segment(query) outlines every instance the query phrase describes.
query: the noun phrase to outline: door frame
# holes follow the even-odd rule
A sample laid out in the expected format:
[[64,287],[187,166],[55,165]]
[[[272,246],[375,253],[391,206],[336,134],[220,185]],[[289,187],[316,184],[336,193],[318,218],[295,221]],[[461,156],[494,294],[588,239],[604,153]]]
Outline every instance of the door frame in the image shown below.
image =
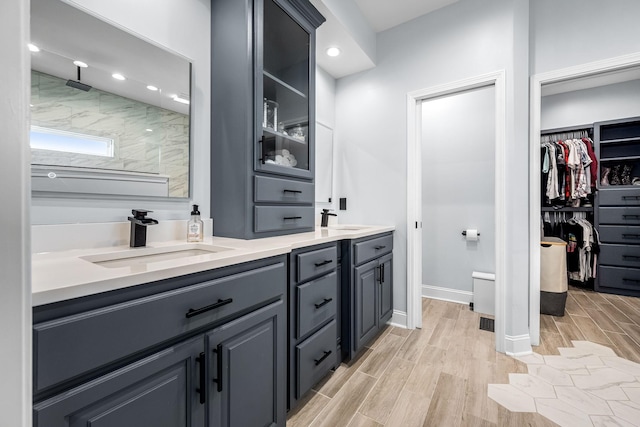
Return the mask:
[[640,66],[640,52],[588,63],[533,75],[530,82],[530,162],[529,187],[530,201],[529,227],[530,259],[529,264],[530,302],[529,315],[531,345],[539,345],[540,337],[540,224],[539,218],[541,214],[540,203],[541,197],[540,178],[541,180],[539,140],[541,129],[541,95],[543,85],[587,77],[605,73],[619,71],[629,68]]
[[422,102],[426,100],[467,91],[473,89],[491,86],[495,86],[495,220],[495,327],[496,351],[505,352],[505,297],[506,255],[504,250],[505,238],[506,202],[505,180],[506,172],[505,156],[506,144],[506,103],[505,70],[493,72],[437,86],[407,93],[407,250],[407,328],[412,329],[422,327],[422,311],[421,307],[422,293],[422,178],[421,174]]

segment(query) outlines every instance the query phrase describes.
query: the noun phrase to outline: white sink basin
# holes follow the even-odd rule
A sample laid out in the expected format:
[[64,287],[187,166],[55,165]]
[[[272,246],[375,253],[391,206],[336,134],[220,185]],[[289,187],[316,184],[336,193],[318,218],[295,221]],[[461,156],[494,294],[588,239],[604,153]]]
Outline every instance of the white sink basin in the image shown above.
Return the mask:
[[121,252],[113,252],[82,257],[81,258],[97,265],[108,268],[117,268],[128,267],[184,258],[188,258],[195,257],[232,250],[231,248],[216,246],[197,244],[153,248],[149,247],[128,250]]
[[338,225],[334,225],[328,226],[328,228],[338,230],[347,230],[354,231],[363,230],[369,228],[370,228],[370,226],[358,225],[346,225],[336,224]]

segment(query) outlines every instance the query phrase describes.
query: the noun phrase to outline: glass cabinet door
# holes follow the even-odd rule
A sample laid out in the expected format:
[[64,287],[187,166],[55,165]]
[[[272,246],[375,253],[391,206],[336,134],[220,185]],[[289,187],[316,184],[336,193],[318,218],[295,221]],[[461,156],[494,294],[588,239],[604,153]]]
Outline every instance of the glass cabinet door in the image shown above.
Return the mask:
[[310,123],[310,34],[279,6],[276,0],[264,0],[263,7],[262,50],[262,79],[257,81],[258,87],[262,83],[262,103],[255,109],[258,113],[258,129],[262,129],[257,166],[261,170],[302,177],[312,177],[310,153],[310,134],[314,128]]

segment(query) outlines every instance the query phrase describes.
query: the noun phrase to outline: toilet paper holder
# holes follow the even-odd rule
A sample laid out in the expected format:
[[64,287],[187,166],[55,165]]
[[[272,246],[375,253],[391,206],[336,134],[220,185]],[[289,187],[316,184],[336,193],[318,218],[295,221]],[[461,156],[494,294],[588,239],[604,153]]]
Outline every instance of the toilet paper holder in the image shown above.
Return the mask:
[[[467,234],[467,231],[465,230],[463,230],[461,234],[464,236],[468,235]],[[478,232],[477,235],[480,236],[480,232]]]

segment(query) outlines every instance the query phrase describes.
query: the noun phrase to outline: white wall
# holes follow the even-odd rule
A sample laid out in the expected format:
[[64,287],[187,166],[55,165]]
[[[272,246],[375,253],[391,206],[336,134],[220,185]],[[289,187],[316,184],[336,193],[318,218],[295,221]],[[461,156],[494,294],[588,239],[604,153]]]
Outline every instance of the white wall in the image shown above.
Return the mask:
[[640,79],[626,82],[576,91],[569,92],[543,97],[541,105],[541,130],[589,124],[600,121],[610,120],[640,116]]
[[[190,59],[193,63],[192,102],[192,201],[200,205],[203,218],[209,217],[210,195],[209,187],[210,91],[210,0],[145,0],[135,1],[117,0],[106,2],[99,0],[64,0],[70,4],[81,7],[144,38]],[[154,211],[153,217],[160,220],[173,219],[188,219],[191,201],[176,201],[166,202],[107,199],[90,200],[55,198],[34,198],[32,209],[32,224],[50,224],[123,221],[133,208],[141,208]]]
[[[325,136],[330,132],[325,128],[335,129],[335,109],[336,81],[330,74],[320,67],[316,67],[316,122],[325,127],[323,130],[320,126],[316,126],[316,135],[323,131]],[[317,157],[316,178],[316,184],[322,180],[326,182],[324,175],[328,174],[332,175],[332,202],[316,203],[316,223],[320,224],[320,213],[322,209],[328,209],[337,210],[338,204],[336,190],[337,186],[336,181],[335,155],[337,148],[337,142],[334,137],[333,142],[333,164],[330,168],[326,165],[321,165]],[[337,222],[340,220],[330,216],[331,222]],[[316,149],[316,157],[320,154]],[[316,138],[316,144],[318,144],[318,138]]]
[[505,183],[507,197],[506,252],[511,254],[505,279],[507,312],[505,322],[507,336],[525,336],[528,332],[528,198],[522,187],[527,182],[528,156],[527,127],[528,119],[528,0],[490,0],[484,1],[462,0],[457,3],[379,34],[377,68],[338,80],[336,103],[336,136],[338,146],[339,194],[347,197],[349,210],[341,213],[344,222],[391,224],[396,226],[394,241],[394,309],[406,312],[406,196],[407,192],[406,173],[406,97],[408,92],[504,69],[506,73],[507,144],[506,161],[507,175],[513,182]]
[[559,69],[636,52],[640,52],[640,26],[637,21],[640,14],[640,2],[636,0],[533,0],[531,4],[531,23],[533,74]]
[[29,197],[29,156],[28,133],[30,56],[26,46],[29,40],[29,1],[4,1],[0,3],[0,55],[3,59],[0,69],[0,115],[2,126],[0,141],[2,152],[0,159],[0,199],[5,207],[0,211],[0,271],[2,275],[0,301],[0,323],[2,327],[0,350],[0,364],[2,371],[0,385],[0,426],[31,426],[31,315]]

